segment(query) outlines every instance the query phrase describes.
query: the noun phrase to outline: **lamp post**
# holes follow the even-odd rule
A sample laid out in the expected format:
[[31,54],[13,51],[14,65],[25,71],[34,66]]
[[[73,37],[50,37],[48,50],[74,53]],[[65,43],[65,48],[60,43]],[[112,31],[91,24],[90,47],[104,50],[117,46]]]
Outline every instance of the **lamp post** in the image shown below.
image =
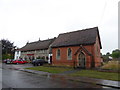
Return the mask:
[[2,42],[0,40],[0,60],[2,60]]

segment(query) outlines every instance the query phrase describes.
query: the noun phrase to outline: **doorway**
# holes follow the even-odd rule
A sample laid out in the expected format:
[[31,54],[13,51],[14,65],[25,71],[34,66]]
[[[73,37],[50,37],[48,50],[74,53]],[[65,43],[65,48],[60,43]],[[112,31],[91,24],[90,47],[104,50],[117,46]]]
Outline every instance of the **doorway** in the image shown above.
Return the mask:
[[85,60],[86,62],[85,58],[85,54],[82,52],[81,51],[78,55],[78,67],[83,68],[85,68]]

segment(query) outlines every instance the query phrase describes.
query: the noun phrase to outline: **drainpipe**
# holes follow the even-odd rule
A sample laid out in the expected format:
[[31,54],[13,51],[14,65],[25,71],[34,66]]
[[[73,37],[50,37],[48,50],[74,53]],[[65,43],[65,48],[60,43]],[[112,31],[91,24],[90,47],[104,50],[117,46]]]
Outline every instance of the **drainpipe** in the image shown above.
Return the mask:
[[92,56],[91,67],[92,68],[96,67],[95,66],[94,56]]

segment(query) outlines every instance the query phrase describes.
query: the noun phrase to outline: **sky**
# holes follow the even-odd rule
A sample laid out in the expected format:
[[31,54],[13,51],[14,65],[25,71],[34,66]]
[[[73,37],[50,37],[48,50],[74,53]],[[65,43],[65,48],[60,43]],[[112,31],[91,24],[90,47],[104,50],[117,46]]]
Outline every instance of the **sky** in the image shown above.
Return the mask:
[[101,40],[102,47],[101,51],[104,55],[108,52],[112,53],[112,50],[114,50],[118,48],[118,1],[120,0],[0,0],[0,39],[7,39],[14,43],[14,45],[20,48],[24,46],[27,42],[33,42],[39,40],[39,37],[41,40],[45,40],[45,39],[57,37],[60,33],[64,33],[83,29],[90,28],[98,26]]

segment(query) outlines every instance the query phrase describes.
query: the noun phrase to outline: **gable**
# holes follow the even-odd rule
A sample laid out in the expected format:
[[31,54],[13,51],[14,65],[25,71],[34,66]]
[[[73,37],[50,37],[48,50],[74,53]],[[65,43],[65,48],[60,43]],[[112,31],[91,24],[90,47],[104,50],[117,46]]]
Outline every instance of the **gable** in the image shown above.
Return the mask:
[[75,55],[79,52],[83,50],[84,52],[90,56],[92,56],[92,54],[85,48],[81,45],[80,45],[79,49],[73,54]]

